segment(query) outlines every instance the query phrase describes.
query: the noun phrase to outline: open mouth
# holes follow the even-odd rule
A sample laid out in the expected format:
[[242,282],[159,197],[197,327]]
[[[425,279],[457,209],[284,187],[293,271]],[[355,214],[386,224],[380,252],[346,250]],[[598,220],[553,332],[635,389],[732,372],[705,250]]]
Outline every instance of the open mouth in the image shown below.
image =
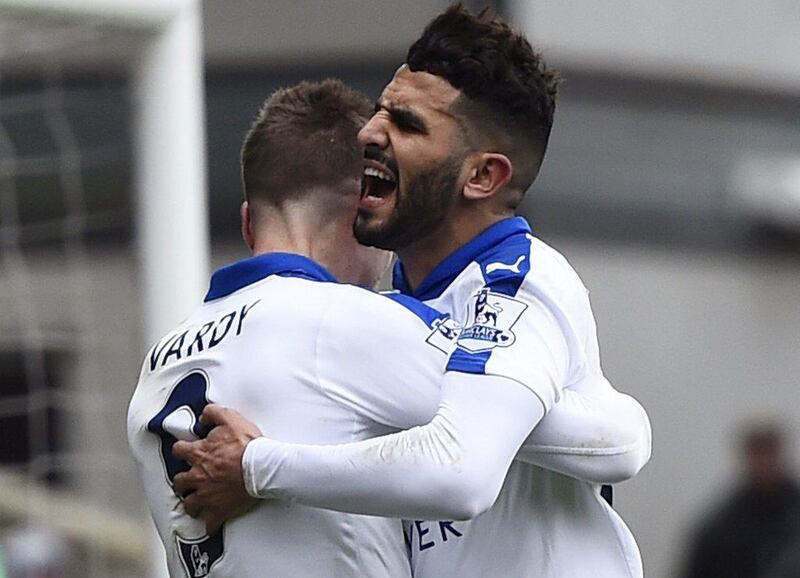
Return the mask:
[[365,165],[362,176],[361,201],[361,205],[366,207],[373,208],[381,206],[396,191],[397,185],[397,179],[393,173],[386,168],[376,163],[370,163]]

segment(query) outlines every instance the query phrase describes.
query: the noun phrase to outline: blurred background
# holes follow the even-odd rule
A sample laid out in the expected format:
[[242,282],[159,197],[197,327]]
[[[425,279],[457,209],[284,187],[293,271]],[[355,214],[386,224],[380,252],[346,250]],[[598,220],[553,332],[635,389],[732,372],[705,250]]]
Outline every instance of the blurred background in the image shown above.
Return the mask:
[[[382,1],[236,0],[118,2],[2,1],[0,8],[0,576],[147,576],[154,546],[136,472],[125,441],[125,412],[147,344],[190,311],[205,289],[209,270],[247,255],[239,236],[239,146],[262,101],[277,87],[333,75],[376,98],[425,24],[450,2],[433,0]],[[687,578],[690,553],[731,492],[754,485],[756,463],[790,480],[797,455],[793,429],[800,418],[800,4],[792,0],[622,1],[504,0],[490,3],[541,50],[565,77],[544,169],[521,208],[538,235],[566,255],[591,290],[605,371],[616,387],[637,397],[650,413],[654,434],[653,460],[637,478],[616,488],[615,505],[640,542],[647,577]],[[770,552],[800,551],[791,523],[767,518],[762,535],[778,524]],[[777,432],[779,451],[767,443],[767,459],[753,458],[752,432]],[[782,575],[760,563],[757,576],[787,578],[800,567],[787,561]],[[25,555],[41,561],[41,574],[18,574],[25,563]],[[172,268],[173,284],[152,284]],[[734,576],[706,571],[709,578]]]

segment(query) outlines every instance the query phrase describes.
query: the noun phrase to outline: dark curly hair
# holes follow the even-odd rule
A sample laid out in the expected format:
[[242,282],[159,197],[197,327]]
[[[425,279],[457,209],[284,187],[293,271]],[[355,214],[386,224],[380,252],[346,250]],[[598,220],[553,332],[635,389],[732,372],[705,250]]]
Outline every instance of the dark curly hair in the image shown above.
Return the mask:
[[515,32],[488,7],[475,16],[458,2],[433,20],[409,49],[406,60],[410,70],[426,72],[443,78],[463,94],[455,105],[466,123],[461,125],[472,148],[490,146],[510,157],[514,168],[514,177],[510,186],[522,193],[533,183],[543,159],[553,121],[559,76],[555,70],[546,66],[541,57],[521,34]]
[[278,207],[285,201],[303,196],[310,189],[316,187],[331,188],[348,179],[358,179],[361,169],[362,149],[357,140],[357,133],[372,114],[372,105],[367,97],[336,79],[327,79],[320,82],[302,82],[294,86],[277,90],[263,104],[244,141],[241,153],[241,166],[245,200],[261,200]]

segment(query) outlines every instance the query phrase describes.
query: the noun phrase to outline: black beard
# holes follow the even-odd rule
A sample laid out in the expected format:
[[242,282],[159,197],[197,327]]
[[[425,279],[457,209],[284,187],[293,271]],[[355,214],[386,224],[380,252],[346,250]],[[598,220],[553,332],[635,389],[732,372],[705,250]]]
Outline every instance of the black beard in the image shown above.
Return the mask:
[[375,228],[369,226],[369,214],[360,210],[354,224],[354,235],[360,244],[387,250],[397,251],[431,234],[446,220],[457,197],[456,191],[460,172],[461,159],[450,157],[438,165],[409,181],[407,190],[402,195],[398,187],[394,209],[384,226]]

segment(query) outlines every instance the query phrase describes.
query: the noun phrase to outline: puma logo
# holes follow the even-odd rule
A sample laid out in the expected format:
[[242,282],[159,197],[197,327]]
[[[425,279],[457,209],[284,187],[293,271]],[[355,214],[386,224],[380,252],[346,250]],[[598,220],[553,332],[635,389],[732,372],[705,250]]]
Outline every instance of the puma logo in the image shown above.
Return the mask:
[[520,255],[516,261],[513,265],[511,265],[499,262],[495,262],[488,264],[485,268],[486,274],[490,274],[496,271],[503,270],[510,271],[516,273],[520,273],[520,265],[525,258],[525,255]]

